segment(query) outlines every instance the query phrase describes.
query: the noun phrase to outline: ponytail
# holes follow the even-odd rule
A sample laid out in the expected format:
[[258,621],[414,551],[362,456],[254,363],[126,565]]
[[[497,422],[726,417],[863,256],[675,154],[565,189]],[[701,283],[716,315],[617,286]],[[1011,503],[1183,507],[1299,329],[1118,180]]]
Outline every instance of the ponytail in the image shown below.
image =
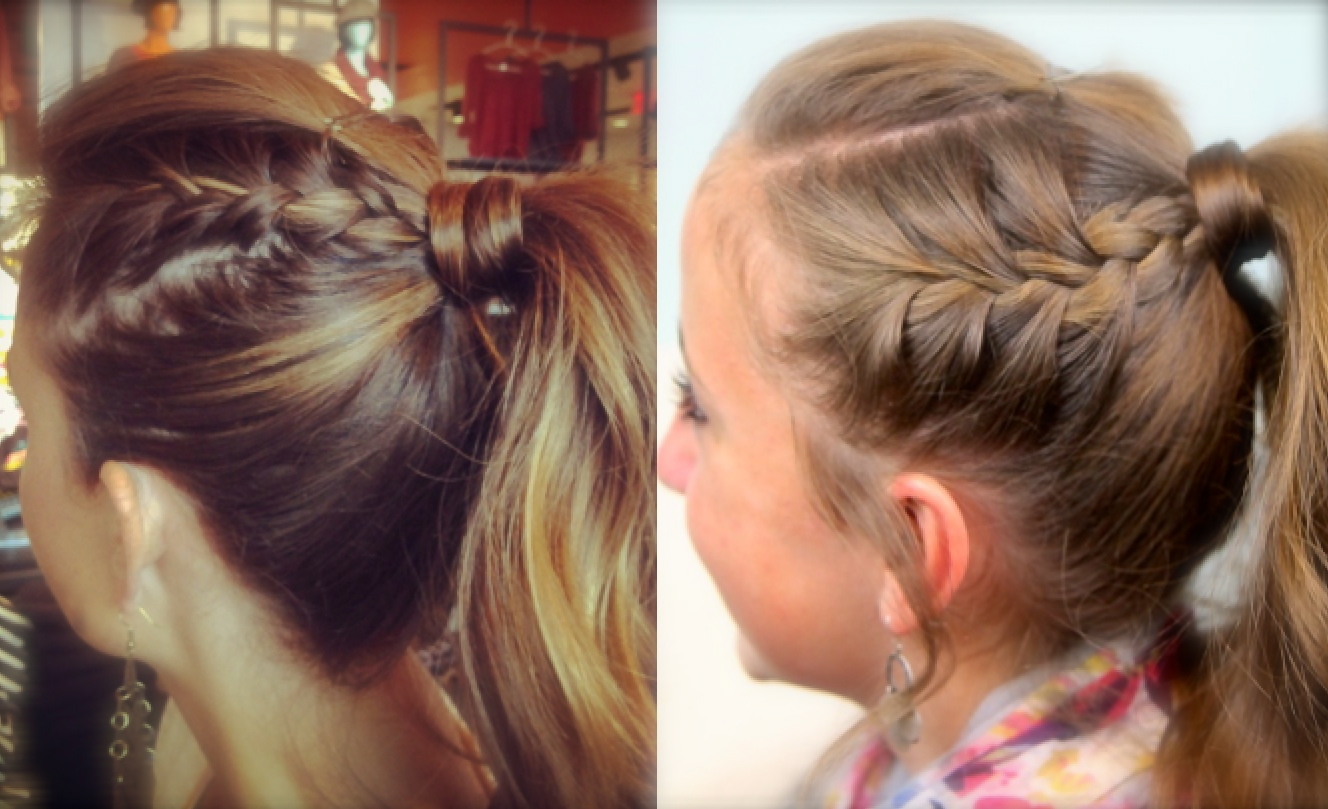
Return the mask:
[[[513,319],[494,436],[456,574],[463,712],[474,727],[499,786],[498,806],[615,808],[650,803],[655,719],[654,693],[653,310],[655,248],[648,212],[625,200],[619,187],[589,175],[542,181],[519,194],[519,237],[526,260],[508,271],[527,274],[511,311],[496,320]],[[509,198],[488,192],[485,199]]]
[[1255,204],[1204,205],[1208,191],[1190,178],[1210,246],[1220,243],[1239,249],[1221,230],[1248,239],[1259,231],[1257,206],[1262,205],[1285,284],[1285,312],[1261,372],[1265,377],[1267,465],[1248,493],[1259,557],[1234,623],[1210,637],[1196,671],[1176,707],[1175,719],[1159,756],[1158,796],[1162,804],[1213,807],[1295,807],[1328,805],[1328,389],[1328,197],[1328,139],[1316,133],[1280,136],[1248,152],[1248,176],[1253,193],[1227,182],[1228,201],[1242,198]]

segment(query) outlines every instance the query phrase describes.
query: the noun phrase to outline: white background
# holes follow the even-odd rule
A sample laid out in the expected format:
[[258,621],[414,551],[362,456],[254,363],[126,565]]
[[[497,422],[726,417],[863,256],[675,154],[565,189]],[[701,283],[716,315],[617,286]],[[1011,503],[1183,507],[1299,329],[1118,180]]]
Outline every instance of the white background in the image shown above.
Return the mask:
[[[1148,74],[1172,94],[1197,148],[1232,137],[1246,149],[1270,134],[1298,125],[1328,126],[1328,12],[1322,4],[1062,3],[964,5],[946,2],[919,4],[659,0],[660,55],[659,298],[659,364],[661,432],[673,415],[672,377],[678,366],[678,243],[687,195],[741,103],[765,71],[797,47],[834,32],[884,20],[918,17],[949,18],[982,25],[1015,38],[1059,66],[1072,70],[1119,68]],[[776,806],[819,752],[856,714],[842,701],[785,686],[752,683],[740,672],[734,652],[735,629],[687,541],[681,497],[659,490],[659,806],[664,808],[729,809]]]

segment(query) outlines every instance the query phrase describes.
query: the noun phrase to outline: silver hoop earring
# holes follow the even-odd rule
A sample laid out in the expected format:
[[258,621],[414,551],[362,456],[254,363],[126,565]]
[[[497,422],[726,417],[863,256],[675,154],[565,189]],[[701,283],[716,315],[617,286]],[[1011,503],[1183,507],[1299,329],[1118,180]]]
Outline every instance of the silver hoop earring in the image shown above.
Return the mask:
[[[886,661],[886,697],[906,695],[912,690],[914,683],[914,675],[900,645],[897,641],[895,648]],[[892,722],[887,728],[890,740],[896,748],[905,748],[917,743],[920,738],[921,720],[914,707],[910,704],[908,710]],[[896,681],[902,677],[902,684]]]

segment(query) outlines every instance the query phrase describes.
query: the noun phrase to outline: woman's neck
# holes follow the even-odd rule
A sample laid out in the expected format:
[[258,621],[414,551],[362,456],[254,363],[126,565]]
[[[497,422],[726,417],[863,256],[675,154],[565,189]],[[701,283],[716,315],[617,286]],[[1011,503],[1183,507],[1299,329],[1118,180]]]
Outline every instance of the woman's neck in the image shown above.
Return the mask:
[[159,55],[173,51],[166,32],[149,29],[145,38],[140,44],[140,48],[145,52],[154,55]]
[[489,791],[482,771],[457,751],[474,748],[443,694],[409,653],[383,679],[359,691],[329,683],[284,648],[263,648],[263,631],[237,632],[213,636],[213,643],[189,647],[173,669],[160,671],[161,679],[205,754],[215,778],[211,789],[218,805],[264,807],[388,805],[392,806],[481,807],[488,803]]

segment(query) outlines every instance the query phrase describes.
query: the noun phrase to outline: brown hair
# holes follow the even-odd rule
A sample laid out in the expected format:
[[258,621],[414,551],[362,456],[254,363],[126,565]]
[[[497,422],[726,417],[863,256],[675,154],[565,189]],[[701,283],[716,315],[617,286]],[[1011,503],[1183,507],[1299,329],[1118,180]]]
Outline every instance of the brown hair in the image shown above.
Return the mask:
[[[1153,85],[1125,73],[1053,74],[1043,60],[1001,36],[953,23],[913,22],[878,26],[829,38],[785,60],[758,86],[716,163],[716,176],[732,167],[763,191],[761,216],[735,215],[773,241],[791,261],[779,319],[766,318],[757,340],[814,415],[800,423],[811,489],[832,524],[874,541],[896,572],[919,619],[931,663],[916,690],[932,688],[949,642],[945,618],[930,600],[900,518],[875,496],[883,459],[920,465],[995,494],[1011,529],[998,548],[994,592],[1010,615],[1002,636],[1025,662],[1051,658],[1083,638],[1105,641],[1140,636],[1175,610],[1187,575],[1228,533],[1248,484],[1261,555],[1235,623],[1201,638],[1193,625],[1185,629],[1178,698],[1154,776],[1160,804],[1292,806],[1328,802],[1328,621],[1328,488],[1327,254],[1328,138],[1308,133],[1279,136],[1249,151],[1222,146],[1195,155],[1183,128]],[[1223,280],[1234,253],[1262,237],[1272,241],[1287,284],[1285,321],[1259,340]],[[1271,461],[1258,480],[1249,475],[1256,394],[1262,373]],[[748,261],[745,283],[761,281]]]
[[451,619],[459,628],[460,705],[510,806],[617,808],[648,794],[654,732],[653,305],[655,243],[647,212],[618,186],[589,174],[543,179],[523,188],[507,177],[446,184],[434,145],[420,128],[374,115],[328,86],[307,65],[259,50],[218,49],[173,54],[129,66],[70,92],[45,117],[41,160],[46,195],[24,270],[44,338],[40,349],[71,404],[82,470],[91,482],[104,460],[117,459],[159,468],[193,496],[219,552],[283,617],[295,644],[332,680],[354,686],[371,682],[413,645],[438,636]]

